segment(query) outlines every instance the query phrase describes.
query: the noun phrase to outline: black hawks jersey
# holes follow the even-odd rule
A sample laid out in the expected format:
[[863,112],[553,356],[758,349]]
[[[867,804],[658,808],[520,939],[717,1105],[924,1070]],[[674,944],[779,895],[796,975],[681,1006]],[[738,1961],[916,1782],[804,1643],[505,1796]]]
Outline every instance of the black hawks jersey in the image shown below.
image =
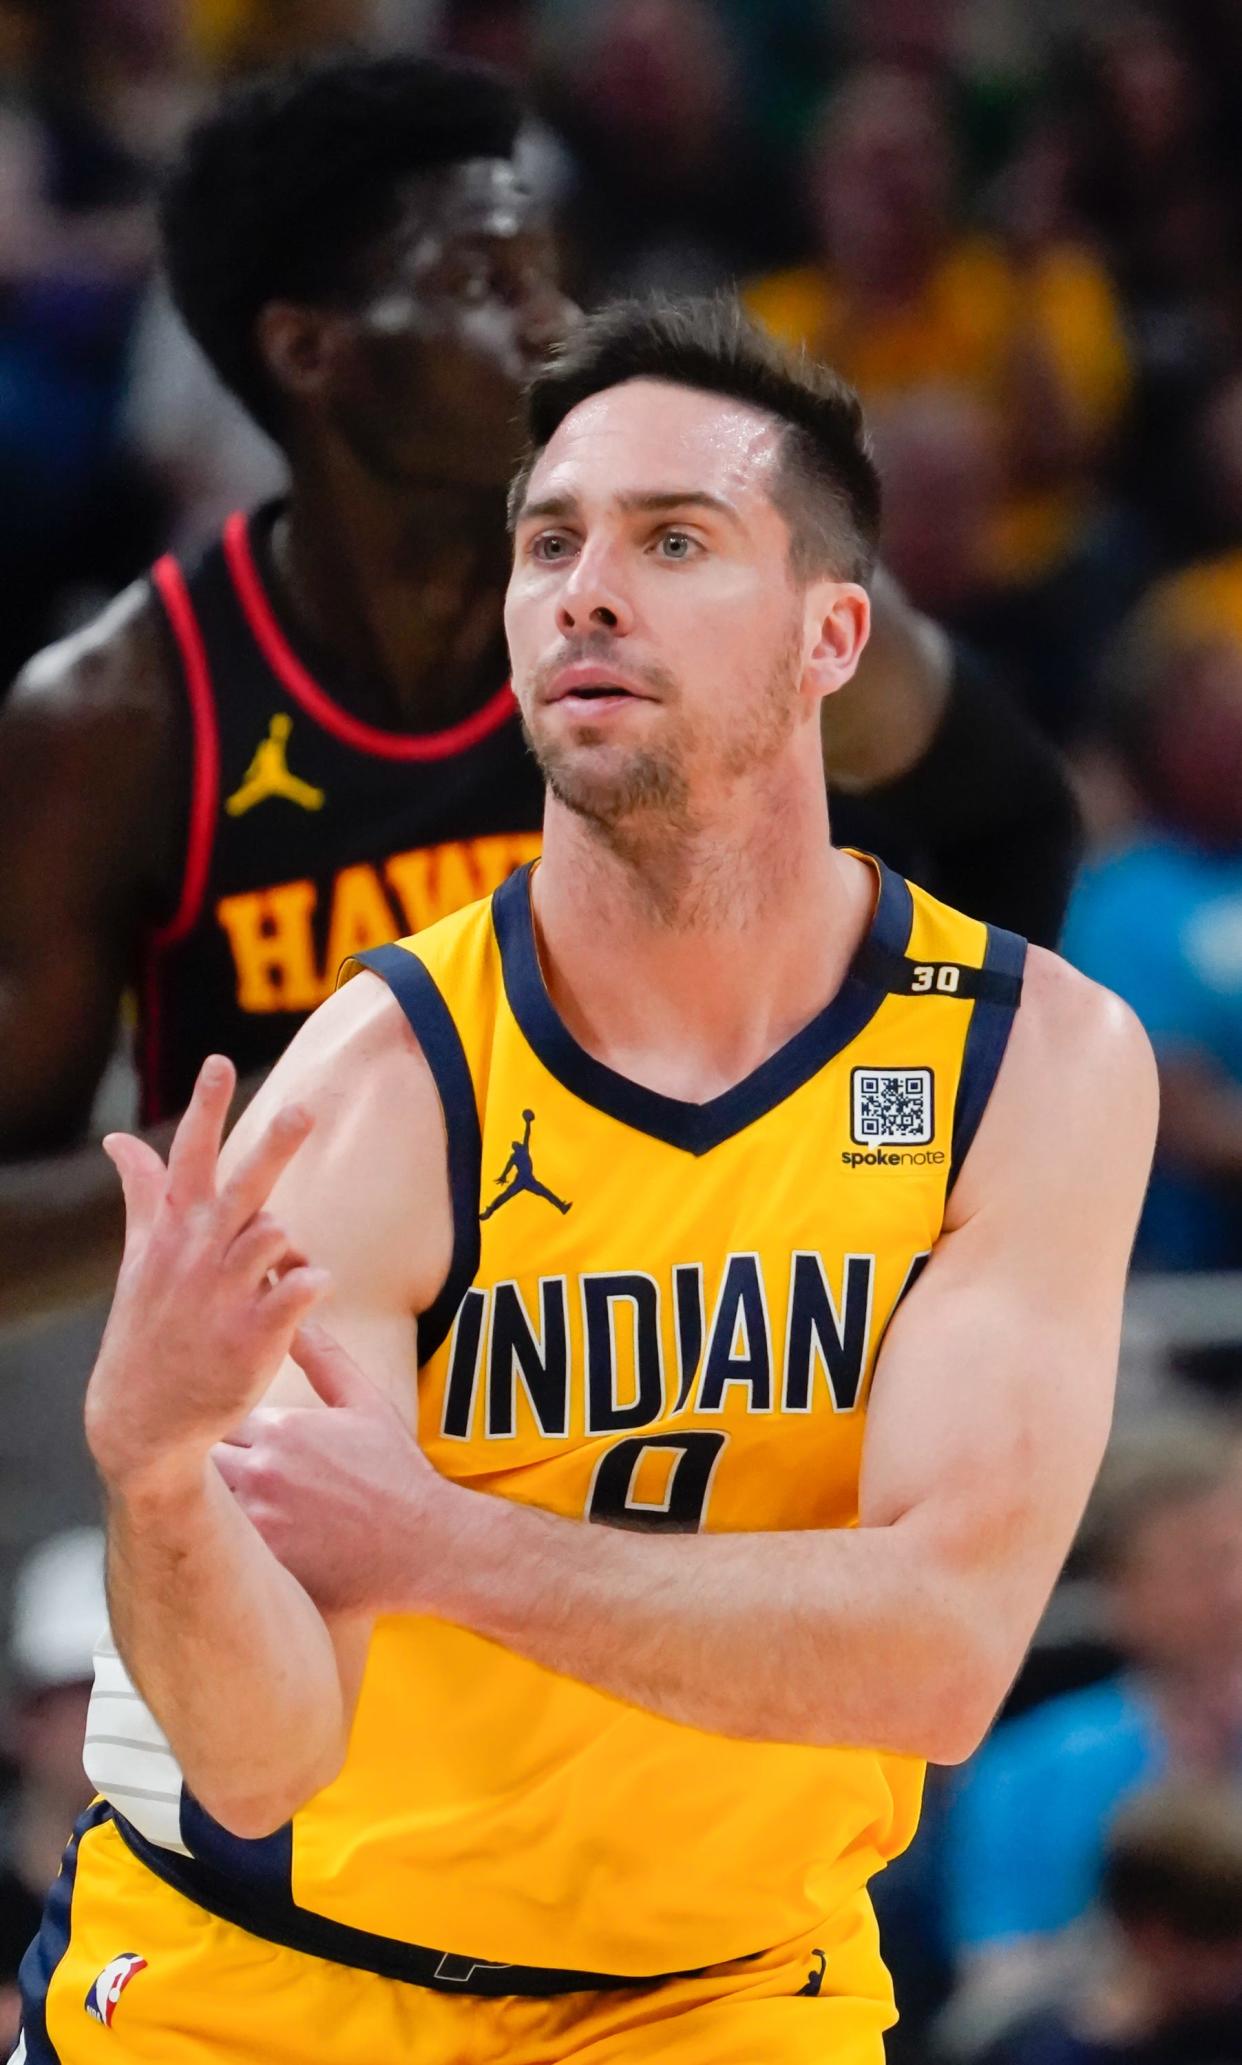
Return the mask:
[[192,745],[185,862],[178,907],[146,943],[139,985],[139,1069],[145,1122],[176,1112],[187,1102],[198,1067],[208,1051],[227,1053],[243,1074],[272,1065],[305,1017],[331,992],[339,965],[351,955],[415,931],[490,892],[538,850],[543,798],[542,779],[524,744],[517,708],[507,682],[451,728],[420,734],[381,730],[348,713],[314,675],[276,614],[257,551],[270,513],[234,516],[192,571],[165,557],[151,571],[184,679]]

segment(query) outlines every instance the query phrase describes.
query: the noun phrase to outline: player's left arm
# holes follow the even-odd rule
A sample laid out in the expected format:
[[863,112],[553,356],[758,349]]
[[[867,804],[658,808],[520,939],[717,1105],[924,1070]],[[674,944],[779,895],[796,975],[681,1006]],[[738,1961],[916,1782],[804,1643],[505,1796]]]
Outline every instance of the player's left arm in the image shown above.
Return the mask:
[[[666,1536],[584,1525],[446,1483],[413,1448],[398,1456],[379,1423],[371,1445],[372,1523],[385,1545],[372,1604],[431,1613],[463,1625],[543,1664],[674,1719],[729,1736],[807,1744],[863,1744],[952,1763],[968,1755],[984,1733],[1018,1667],[1072,1538],[1108,1434],[1127,1262],[1151,1152],[1156,1112],[1155,1071],[1145,1037],[1125,1007],[1048,954],[1033,952],[1023,1004],[990,1106],[951,1200],[951,1216],[930,1264],[891,1324],[873,1384],[856,1530]],[[355,1370],[346,1382],[364,1442],[368,1385]],[[343,1578],[350,1559],[339,1556],[306,1577],[312,1591]],[[276,1552],[297,1556],[296,1529]]]

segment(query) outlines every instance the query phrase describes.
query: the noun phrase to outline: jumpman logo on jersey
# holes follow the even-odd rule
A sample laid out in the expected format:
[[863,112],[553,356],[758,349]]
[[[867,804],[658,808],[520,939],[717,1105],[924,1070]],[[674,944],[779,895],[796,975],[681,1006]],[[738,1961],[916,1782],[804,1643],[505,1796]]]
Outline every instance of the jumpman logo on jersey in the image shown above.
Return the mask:
[[326,800],[324,791],[291,774],[287,765],[287,743],[293,726],[289,714],[279,713],[272,717],[267,738],[259,745],[240,786],[225,802],[228,815],[238,816],[269,798],[281,797],[308,811],[320,810]]
[[480,1215],[480,1221],[488,1219],[501,1207],[523,1192],[528,1192],[548,1202],[565,1215],[573,1206],[561,1200],[540,1182],[534,1175],[529,1143],[534,1114],[529,1108],[522,1112],[525,1130],[522,1140],[512,1142],[510,1158],[496,1183],[509,1186]]

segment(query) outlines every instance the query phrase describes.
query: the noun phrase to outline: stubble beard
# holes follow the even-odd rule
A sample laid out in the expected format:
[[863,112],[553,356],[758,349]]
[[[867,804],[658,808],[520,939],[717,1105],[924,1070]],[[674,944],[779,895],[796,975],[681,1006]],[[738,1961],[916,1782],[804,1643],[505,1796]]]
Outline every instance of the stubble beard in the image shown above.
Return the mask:
[[[659,750],[639,746],[628,751],[587,732],[573,748],[537,738],[525,724],[527,741],[556,800],[575,815],[604,849],[620,859],[643,885],[643,900],[655,921],[672,930],[712,929],[729,922],[736,894],[740,846],[726,819],[723,828],[696,807],[689,769],[711,768],[706,786],[718,786],[726,798],[741,783],[760,783],[780,758],[795,724],[798,642],[793,633],[774,662],[745,720],[731,736],[703,739],[683,723],[672,725]],[[764,836],[770,838],[775,827],[768,823]]]
[[[523,724],[527,742],[555,799],[602,832],[615,833],[631,819],[636,829],[660,819],[671,834],[686,836],[693,830],[691,767],[710,768],[709,777],[729,786],[772,763],[781,752],[793,726],[796,697],[795,684],[799,650],[797,626],[793,626],[744,718],[731,736],[696,736],[683,721],[674,719],[661,746],[626,749],[585,728],[574,746],[567,747],[536,735],[524,713]],[[667,695],[676,688],[671,676],[653,669],[649,676]]]
[[690,786],[682,756],[673,750],[634,749],[624,754],[607,745],[601,757],[592,761],[589,735],[577,749],[566,750],[557,745],[536,741],[528,731],[528,739],[553,797],[597,832],[612,839],[629,823],[667,826],[670,831],[686,831]]

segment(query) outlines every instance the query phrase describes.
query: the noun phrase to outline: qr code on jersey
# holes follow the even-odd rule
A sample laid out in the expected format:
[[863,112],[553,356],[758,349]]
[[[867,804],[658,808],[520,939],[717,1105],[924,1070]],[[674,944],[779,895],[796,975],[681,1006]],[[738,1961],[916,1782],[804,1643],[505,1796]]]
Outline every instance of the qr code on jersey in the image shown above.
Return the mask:
[[852,1073],[852,1138],[859,1144],[874,1147],[903,1145],[914,1146],[928,1144],[934,1136],[933,1071],[929,1068],[855,1068]]

